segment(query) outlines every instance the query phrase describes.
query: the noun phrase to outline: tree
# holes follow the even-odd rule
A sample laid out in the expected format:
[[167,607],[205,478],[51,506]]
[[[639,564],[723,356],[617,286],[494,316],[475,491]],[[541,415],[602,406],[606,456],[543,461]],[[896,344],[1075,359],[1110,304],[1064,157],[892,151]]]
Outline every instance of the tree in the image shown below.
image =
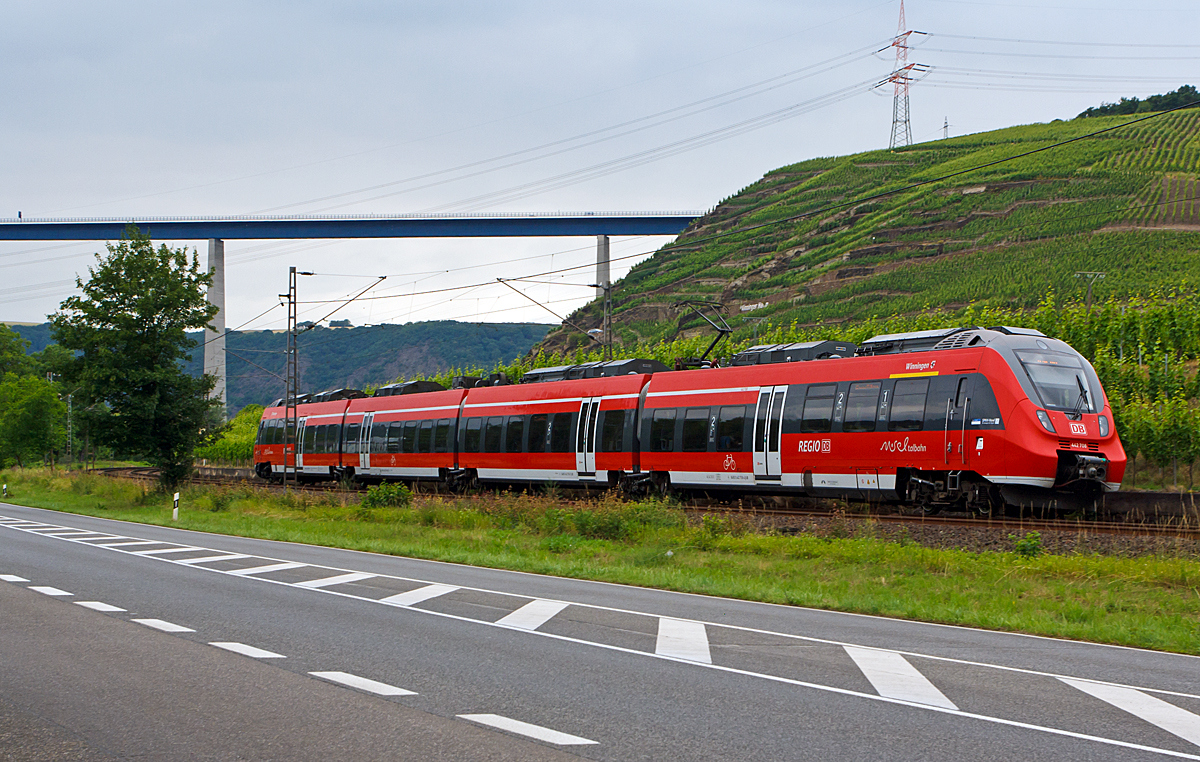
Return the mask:
[[29,370],[29,362],[25,352],[31,343],[6,325],[0,323],[0,378],[9,373],[23,374]]
[[141,457],[160,470],[160,485],[172,488],[190,474],[193,449],[209,440],[221,427],[219,403],[208,398],[215,382],[211,376],[190,377],[181,366],[197,343],[186,336],[186,331],[206,328],[218,309],[205,300],[205,289],[211,282],[211,274],[201,271],[194,250],[189,263],[188,249],[155,248],[149,236],[130,225],[122,241],[107,244],[108,256],[96,255],[97,265],[89,268],[89,282],[76,281],[84,295],[68,298],[51,318],[52,334],[61,347],[80,353],[63,373],[88,401],[88,423],[96,441],[125,453]]
[[62,447],[65,440],[65,426],[66,406],[59,397],[53,384],[36,376],[19,376],[14,373],[7,373],[0,382],[0,466],[5,461],[15,461],[21,468],[50,454],[53,463],[52,453]]

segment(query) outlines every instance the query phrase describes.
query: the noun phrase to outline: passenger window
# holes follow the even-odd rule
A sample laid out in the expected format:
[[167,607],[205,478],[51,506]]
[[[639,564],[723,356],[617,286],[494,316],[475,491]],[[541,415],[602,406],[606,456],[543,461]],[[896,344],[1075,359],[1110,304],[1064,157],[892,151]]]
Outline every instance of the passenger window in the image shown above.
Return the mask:
[[926,396],[929,385],[929,378],[905,379],[897,381],[894,394],[889,425],[889,431],[918,431],[922,429],[925,409]]
[[481,433],[483,418],[469,418],[466,423],[463,451],[474,453],[480,452],[481,444]]
[[650,442],[652,452],[674,452],[674,446],[676,409],[658,409],[653,411],[653,416],[651,422]]
[[686,412],[683,424],[682,441],[682,451],[687,452],[703,452],[707,451],[708,408],[688,408]]
[[406,421],[404,424],[401,453],[412,453],[416,452],[416,440],[418,421]]
[[505,446],[504,451],[510,453],[518,453],[522,452],[522,443],[524,432],[524,418],[521,416],[510,416],[508,419],[505,441]]
[[622,452],[623,444],[625,427],[626,411],[622,410],[610,410],[603,413],[601,436],[600,451],[605,452]]
[[345,433],[343,451],[349,454],[355,454],[359,452],[359,441],[362,423],[348,423],[345,428]]
[[389,424],[384,422],[377,422],[372,425],[370,444],[370,451],[374,453],[382,453],[386,451],[387,445],[387,437]]
[[395,421],[388,424],[387,452],[390,453],[401,453],[401,442],[404,423],[399,421]]
[[432,453],[433,421],[420,421],[417,438],[417,447],[416,451],[420,453]]
[[560,453],[571,452],[571,431],[576,413],[557,413],[553,415],[550,438],[551,452]]
[[440,453],[444,453],[449,451],[451,424],[450,419],[440,419],[437,422],[434,434],[434,452]]
[[861,382],[851,384],[843,430],[847,432],[863,432],[874,431],[876,427],[875,415],[882,386],[882,382]]
[[961,377],[958,382],[955,406],[960,408],[965,405],[967,394],[967,389],[968,377]]
[[836,385],[815,385],[808,388],[803,411],[800,429],[802,433],[822,433],[831,431],[832,425],[832,415]]
[[743,443],[745,423],[745,406],[724,406],[720,410],[717,432],[717,450],[723,452],[743,452]]
[[315,453],[316,437],[316,426],[306,426],[303,435],[302,452],[307,453]]
[[541,453],[545,451],[548,430],[549,416],[546,414],[538,414],[530,417],[530,426],[528,444],[528,451],[532,453]]
[[484,433],[484,452],[495,453],[501,452],[504,417],[490,417],[487,421]]

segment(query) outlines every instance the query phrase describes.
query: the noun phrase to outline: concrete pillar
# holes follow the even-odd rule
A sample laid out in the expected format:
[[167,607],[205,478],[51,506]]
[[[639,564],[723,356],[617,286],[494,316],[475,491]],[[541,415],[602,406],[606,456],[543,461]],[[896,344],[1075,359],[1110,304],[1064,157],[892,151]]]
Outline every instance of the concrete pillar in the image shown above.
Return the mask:
[[217,378],[211,397],[221,400],[224,412],[226,392],[226,362],[225,339],[226,317],[225,304],[224,263],[224,242],[220,239],[210,239],[208,251],[208,268],[213,274],[213,281],[207,292],[207,300],[218,307],[218,311],[211,323],[212,329],[204,332],[204,373]]
[[597,290],[596,295],[598,299],[603,299],[605,295],[605,291],[604,287],[610,285],[610,259],[609,236],[600,234],[597,238],[597,263],[596,278]]

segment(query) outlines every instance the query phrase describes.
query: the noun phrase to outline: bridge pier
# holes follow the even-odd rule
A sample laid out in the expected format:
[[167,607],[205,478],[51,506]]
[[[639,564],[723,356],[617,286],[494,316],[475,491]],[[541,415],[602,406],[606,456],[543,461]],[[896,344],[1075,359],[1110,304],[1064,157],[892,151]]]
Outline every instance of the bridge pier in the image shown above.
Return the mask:
[[609,235],[597,235],[597,258],[596,281],[597,287],[596,296],[600,299],[604,299],[606,287],[610,285],[610,258]]
[[225,329],[226,325],[224,271],[224,240],[212,237],[208,243],[208,268],[213,274],[213,281],[207,292],[207,301],[219,308],[211,323],[211,328],[204,332],[204,373],[215,376],[217,380],[210,396],[221,401],[223,417],[225,413],[226,375]]

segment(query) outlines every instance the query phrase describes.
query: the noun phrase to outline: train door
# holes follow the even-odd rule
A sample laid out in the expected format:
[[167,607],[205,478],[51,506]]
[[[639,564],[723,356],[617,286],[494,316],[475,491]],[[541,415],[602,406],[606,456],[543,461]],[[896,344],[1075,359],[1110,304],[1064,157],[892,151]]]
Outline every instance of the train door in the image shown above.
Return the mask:
[[295,443],[295,467],[298,472],[303,470],[304,463],[304,437],[306,426],[306,418],[301,418],[298,422]]
[[576,453],[577,471],[580,476],[595,476],[595,458],[596,428],[601,397],[594,398],[584,398],[581,403],[577,429],[577,442]]
[[374,413],[365,413],[363,421],[359,433],[359,444],[358,448],[359,458],[359,470],[370,469],[370,454],[371,432]]
[[781,474],[781,443],[783,410],[787,391],[787,386],[761,387],[756,407],[753,440],[753,463],[756,479],[777,480]]
[[970,398],[968,394],[969,376],[963,376],[957,378],[954,386],[947,390],[945,407],[944,444],[944,464],[952,468],[966,467],[969,463],[970,454],[967,445],[966,431],[970,410]]

